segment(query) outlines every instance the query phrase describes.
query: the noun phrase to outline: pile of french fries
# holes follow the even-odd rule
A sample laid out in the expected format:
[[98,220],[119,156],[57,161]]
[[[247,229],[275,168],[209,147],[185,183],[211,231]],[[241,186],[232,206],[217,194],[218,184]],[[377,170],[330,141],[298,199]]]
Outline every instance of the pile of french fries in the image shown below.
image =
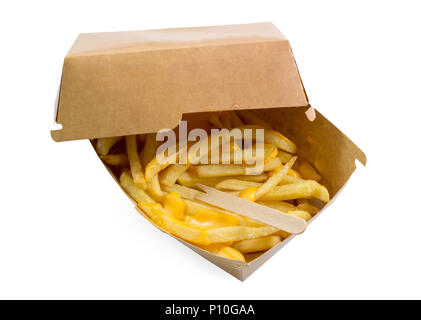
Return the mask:
[[195,186],[200,183],[309,221],[330,198],[327,188],[320,184],[322,177],[310,163],[295,156],[297,148],[294,143],[273,129],[271,125],[248,110],[213,113],[209,120],[211,127],[220,129],[247,128],[264,128],[264,168],[261,174],[247,175],[246,164],[209,164],[201,165],[158,163],[156,153],[160,143],[156,141],[156,134],[137,135],[96,139],[96,150],[103,162],[110,166],[120,176],[119,180],[122,187],[137,203],[139,208],[160,228],[171,234],[219,256],[244,262],[273,247],[291,235],[287,232],[251,219],[210,205],[195,198],[202,191]]

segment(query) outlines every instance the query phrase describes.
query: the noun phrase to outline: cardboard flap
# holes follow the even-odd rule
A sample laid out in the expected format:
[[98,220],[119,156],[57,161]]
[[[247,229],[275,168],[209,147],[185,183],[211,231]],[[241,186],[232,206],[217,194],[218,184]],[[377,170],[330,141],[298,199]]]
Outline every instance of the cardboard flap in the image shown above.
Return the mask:
[[91,34],[80,35],[64,60],[63,70],[56,121],[62,125],[62,129],[51,132],[54,140],[59,141],[105,137],[155,132],[163,128],[175,128],[184,113],[215,111],[232,109],[234,104],[239,109],[306,106],[308,103],[288,40],[270,23],[194,28]]

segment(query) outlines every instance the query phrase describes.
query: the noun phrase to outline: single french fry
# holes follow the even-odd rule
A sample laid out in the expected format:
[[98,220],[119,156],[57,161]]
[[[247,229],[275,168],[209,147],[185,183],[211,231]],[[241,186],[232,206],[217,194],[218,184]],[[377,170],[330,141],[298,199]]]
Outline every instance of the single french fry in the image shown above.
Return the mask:
[[238,241],[234,243],[233,248],[237,250],[242,253],[248,253],[268,250],[276,245],[281,242],[281,237],[277,235],[270,235],[272,236],[261,237],[263,238],[250,239]]
[[189,167],[189,165],[176,164],[172,164],[163,171],[160,173],[159,178],[161,184],[167,186],[171,186],[175,184],[177,180]]
[[266,143],[270,143],[275,145],[280,149],[288,152],[293,154],[296,152],[297,148],[295,144],[287,138],[280,133],[276,131],[272,130],[265,130],[265,137],[264,139]]
[[142,189],[138,188],[134,183],[132,178],[128,172],[123,172],[120,177],[120,184],[123,189],[137,202],[142,202],[151,203],[155,202],[147,193],[147,192]]
[[129,165],[129,161],[127,155],[125,154],[108,154],[106,155],[100,156],[101,160],[107,164],[109,165],[116,166],[127,166]]
[[263,173],[259,175],[247,175],[249,176],[241,175],[237,176],[219,177],[206,178],[198,177],[197,175],[187,171],[180,176],[177,181],[182,185],[188,187],[195,187],[198,183],[213,187],[220,182],[226,179],[236,179],[245,181],[264,182],[267,178],[267,174]]
[[127,153],[130,165],[130,168],[134,183],[140,188],[146,190],[147,186],[145,178],[139,158],[137,147],[137,139],[135,134],[130,136],[126,136],[126,145]]
[[156,141],[156,135],[155,133],[151,133],[146,135],[146,139],[144,147],[142,151],[142,155],[141,162],[143,167],[146,168],[147,164],[154,158],[155,158],[157,149],[159,147],[160,143],[159,141]]
[[[246,175],[248,166],[240,165],[214,165],[200,165],[195,167],[198,176],[203,178],[218,177],[222,177],[240,175]],[[281,165],[280,159],[276,157],[267,162],[264,166],[263,171],[270,171],[276,168]]]
[[307,221],[311,219],[312,217],[312,215],[306,211],[300,210],[292,210],[294,211],[290,211],[286,213],[289,214],[305,220]]
[[171,186],[163,186],[162,189],[167,192],[177,192],[182,198],[191,200],[195,200],[196,196],[203,193],[204,192],[199,191],[195,189],[184,186],[177,184],[175,184]]
[[308,203],[301,203],[296,207],[300,210],[305,211],[313,215],[317,214],[320,210],[314,206]]
[[278,155],[277,155],[281,160],[282,164],[284,164],[288,162],[292,157],[293,155],[290,154],[282,150],[278,150]]
[[323,186],[312,180],[304,180],[303,182],[288,184],[275,187],[262,196],[261,201],[292,200],[299,198],[316,198],[328,203],[330,199],[328,190]]
[[[258,188],[256,192],[256,200],[260,199],[262,196],[278,185],[278,184],[282,179],[288,172],[296,161],[297,157],[292,157],[285,166],[272,176],[268,178],[268,180],[260,186]],[[275,158],[278,159],[280,158]]]
[[[289,153],[295,154],[297,148],[295,144],[287,138],[280,133],[276,131],[267,129],[260,125],[247,125],[239,128],[239,129],[243,131],[247,129],[253,129],[251,130],[261,129],[265,129],[264,132],[264,142],[266,143],[273,144],[280,149]],[[254,133],[251,139],[256,140],[256,137]]]
[[241,191],[248,188],[257,188],[262,185],[261,183],[250,181],[246,181],[234,179],[227,179],[220,182],[216,185],[215,186],[216,189],[222,190],[226,190]]
[[96,148],[97,153],[103,156],[107,155],[110,150],[114,144],[115,144],[124,138],[123,136],[119,136],[121,137],[117,137],[101,138],[97,139]]
[[275,233],[273,234],[276,235],[280,236],[282,240],[284,240],[290,236],[291,234],[285,231],[281,230],[280,230]]
[[224,246],[219,250],[215,252],[214,253],[219,256],[233,260],[237,260],[239,261],[246,262],[245,257],[237,250],[233,248],[228,246]]
[[245,262],[245,258],[239,251],[235,249],[230,246],[234,243],[232,242],[229,242],[225,243],[218,243],[207,245],[196,245],[199,247],[209,252],[220,256],[226,258]]
[[257,203],[280,211],[286,213],[290,211],[298,210],[296,209],[298,208],[289,203],[282,201],[257,201]]
[[235,111],[230,111],[231,120],[233,127],[240,127],[244,125],[244,124],[240,118],[238,116]]
[[321,176],[320,175],[316,170],[309,162],[300,160],[298,167],[298,170],[304,180],[305,179],[319,181],[321,180]]
[[273,129],[271,125],[256,115],[252,112],[248,110],[238,110],[236,111],[239,115],[247,124],[254,125],[259,125],[265,128],[265,129],[269,129],[271,130]]
[[252,239],[270,235],[279,230],[274,227],[265,225],[266,226],[260,227],[232,226],[228,227],[218,228],[206,230],[206,233],[209,243],[215,243],[231,241],[238,241],[248,239]]

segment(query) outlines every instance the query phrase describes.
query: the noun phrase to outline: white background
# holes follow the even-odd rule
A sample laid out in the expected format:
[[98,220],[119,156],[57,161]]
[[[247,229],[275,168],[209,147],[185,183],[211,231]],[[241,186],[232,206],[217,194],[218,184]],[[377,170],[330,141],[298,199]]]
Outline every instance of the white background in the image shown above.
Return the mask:
[[[420,8],[415,1],[171,1],[24,1],[2,2],[0,9],[0,123],[1,141],[0,168],[0,298],[206,298],[210,299],[371,298],[421,298],[421,244],[420,105],[421,48],[420,43]],[[135,211],[132,204],[111,179],[86,141],[54,143],[49,133],[53,123],[53,107],[64,56],[79,33],[272,21],[290,40],[311,103],[353,140],[368,156],[368,166],[357,170],[338,199],[301,236],[297,237],[243,283],[237,280],[153,227]]]

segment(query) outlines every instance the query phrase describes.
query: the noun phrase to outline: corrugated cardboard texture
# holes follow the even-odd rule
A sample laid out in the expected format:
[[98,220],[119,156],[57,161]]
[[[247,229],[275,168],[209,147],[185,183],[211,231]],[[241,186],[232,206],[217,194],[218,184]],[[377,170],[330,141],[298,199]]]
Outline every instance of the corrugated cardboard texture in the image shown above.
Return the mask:
[[[349,179],[356,167],[355,159],[366,165],[366,156],[355,144],[321,114],[314,110],[315,117],[314,121],[310,121],[306,114],[308,107],[299,108],[275,108],[258,110],[254,111],[271,124],[277,130],[283,133],[297,145],[299,159],[306,159],[315,165],[323,177],[321,183],[325,185],[333,198]],[[273,248],[261,254],[257,254],[254,258],[245,263],[220,257],[199,248],[181,239],[174,237],[181,242],[205,258],[232,275],[242,281],[248,277],[291,240],[294,236],[291,236]],[[208,121],[209,114],[200,113],[186,115],[182,118],[188,121],[189,129],[197,127],[209,128]],[[137,208],[140,213],[160,230],[166,233],[166,231],[157,226],[141,210]],[[120,172],[108,170],[117,179]],[[328,206],[327,206],[314,217],[318,217]]]
[[81,34],[65,58],[56,120],[62,125],[62,130],[52,131],[52,138],[57,141],[105,137],[154,132],[162,128],[174,128],[184,113],[226,110],[237,104],[243,108],[291,107],[304,106],[308,103],[288,40],[270,23],[182,29],[89,34]]

